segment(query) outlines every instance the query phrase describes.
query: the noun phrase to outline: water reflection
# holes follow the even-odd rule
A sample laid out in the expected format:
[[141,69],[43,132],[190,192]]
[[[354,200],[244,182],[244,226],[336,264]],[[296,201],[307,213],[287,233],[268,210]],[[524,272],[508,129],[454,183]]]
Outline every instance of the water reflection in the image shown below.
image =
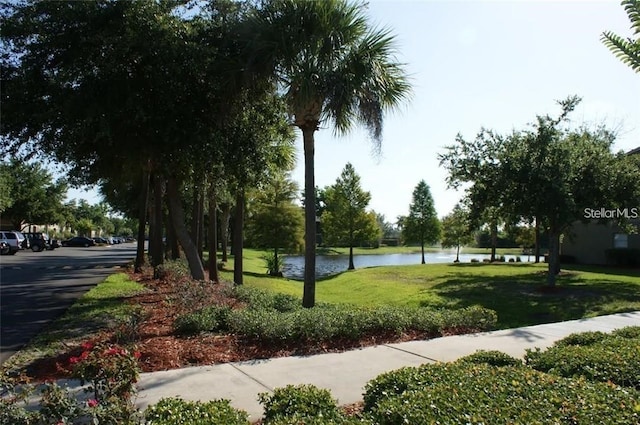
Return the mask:
[[[371,255],[354,255],[354,263],[356,268],[361,268],[379,266],[421,264],[421,256],[418,252],[414,254],[393,254]],[[326,277],[346,271],[348,267],[348,256],[344,255],[333,255],[329,256],[316,256],[316,277]],[[285,277],[298,280],[303,280],[304,276],[304,256],[289,256],[284,259],[283,273]],[[453,263],[456,257],[455,252],[444,252],[428,253],[424,254],[426,263]],[[459,254],[460,261],[468,263],[473,259],[480,261],[491,258],[489,254]],[[505,255],[507,261],[518,256]],[[527,261],[527,256],[520,256],[522,261]]]

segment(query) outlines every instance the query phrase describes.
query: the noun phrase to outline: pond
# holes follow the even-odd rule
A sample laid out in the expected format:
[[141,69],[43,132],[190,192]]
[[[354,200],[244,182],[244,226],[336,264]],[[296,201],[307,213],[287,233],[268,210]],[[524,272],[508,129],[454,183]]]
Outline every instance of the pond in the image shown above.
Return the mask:
[[[354,264],[356,269],[377,266],[402,265],[421,264],[421,253],[407,254],[354,255]],[[325,277],[337,274],[346,271],[348,267],[348,255],[332,255],[326,256],[320,255],[316,257],[316,278]],[[298,280],[304,280],[304,256],[288,256],[284,258],[283,275],[288,278]],[[426,263],[453,263],[456,257],[455,251],[444,251],[440,252],[435,252],[425,253],[425,259]],[[473,259],[481,261],[490,259],[490,254],[460,254],[459,258],[461,262],[469,262]],[[527,262],[527,255],[521,255],[521,260]],[[507,255],[506,260],[518,257],[518,256]]]

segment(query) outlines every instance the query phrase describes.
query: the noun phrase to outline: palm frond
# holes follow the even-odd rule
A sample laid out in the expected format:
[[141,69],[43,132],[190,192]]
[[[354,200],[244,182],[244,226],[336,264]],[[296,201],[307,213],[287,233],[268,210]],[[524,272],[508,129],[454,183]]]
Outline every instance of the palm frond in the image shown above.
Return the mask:
[[[606,47],[617,57],[624,63],[631,67],[636,72],[640,72],[640,38],[634,40],[631,38],[624,38],[616,34],[609,31],[602,32],[601,40]],[[640,0],[623,0],[621,3],[624,7],[627,14],[631,22],[631,28],[634,35],[637,36],[640,34]]]

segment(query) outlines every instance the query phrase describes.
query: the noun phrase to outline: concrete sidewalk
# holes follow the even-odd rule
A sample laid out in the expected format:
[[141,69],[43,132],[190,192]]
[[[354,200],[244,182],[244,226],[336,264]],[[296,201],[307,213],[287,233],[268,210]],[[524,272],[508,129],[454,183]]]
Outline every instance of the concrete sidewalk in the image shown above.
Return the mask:
[[406,366],[416,366],[427,363],[452,361],[480,350],[499,350],[512,356],[522,358],[528,348],[546,348],[569,334],[588,331],[600,331],[607,332],[627,326],[640,326],[640,311],[578,320],[482,333],[438,338],[430,340],[381,345],[339,353],[332,353],[301,357],[288,357],[196,367],[142,374],[139,383],[138,405],[142,410],[164,397],[180,397],[186,400],[198,400],[229,399],[234,407],[247,411],[252,422],[261,418],[263,410],[257,399],[258,394],[291,384],[311,384],[328,389],[341,405],[361,401],[365,384],[379,374]]

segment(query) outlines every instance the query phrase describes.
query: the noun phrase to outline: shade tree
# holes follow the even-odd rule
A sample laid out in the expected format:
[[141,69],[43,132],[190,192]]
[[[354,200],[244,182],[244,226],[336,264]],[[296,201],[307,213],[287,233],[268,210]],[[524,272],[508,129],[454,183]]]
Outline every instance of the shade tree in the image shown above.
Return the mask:
[[459,263],[459,256],[460,248],[473,242],[474,238],[474,234],[472,224],[469,218],[469,211],[460,204],[456,204],[451,212],[441,219],[442,236],[441,245],[444,248],[456,248],[456,258],[455,262]]

